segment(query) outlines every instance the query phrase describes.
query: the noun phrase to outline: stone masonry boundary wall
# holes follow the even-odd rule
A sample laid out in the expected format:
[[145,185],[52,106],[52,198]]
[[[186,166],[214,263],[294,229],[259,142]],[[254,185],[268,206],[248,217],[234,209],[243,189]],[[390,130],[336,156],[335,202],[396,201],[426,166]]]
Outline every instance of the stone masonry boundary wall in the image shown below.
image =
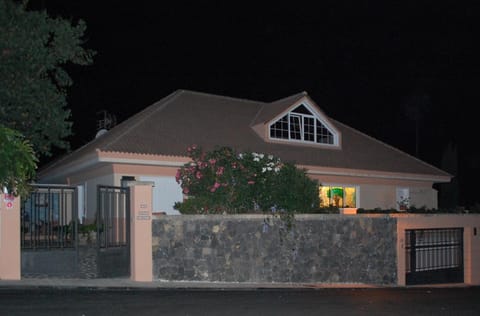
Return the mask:
[[192,215],[162,216],[152,221],[153,278],[159,280],[182,281],[297,283],[349,283],[391,285],[397,284],[397,234],[396,219],[385,215],[363,215],[349,216],[334,214],[314,214],[310,215],[297,215],[293,230],[286,230],[282,221],[261,215]]

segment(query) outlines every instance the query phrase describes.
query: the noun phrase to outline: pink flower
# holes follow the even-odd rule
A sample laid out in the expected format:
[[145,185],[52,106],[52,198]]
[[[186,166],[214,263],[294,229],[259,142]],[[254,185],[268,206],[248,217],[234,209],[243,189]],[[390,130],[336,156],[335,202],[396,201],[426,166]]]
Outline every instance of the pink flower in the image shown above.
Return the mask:
[[215,192],[221,185],[220,183],[216,182],[215,182],[213,186],[210,188],[210,192]]
[[175,178],[177,183],[178,183],[180,182],[181,172],[179,168],[176,173],[176,174]]
[[250,185],[256,184],[255,183],[255,181],[251,180],[250,180],[246,183]]
[[209,158],[209,162],[212,166],[213,165],[216,163],[216,159],[212,159],[214,158],[210,159]]
[[219,167],[216,172],[216,175],[222,175],[224,171],[224,167]]
[[201,179],[203,176],[201,172],[199,171],[197,171],[195,176],[196,176],[197,179]]
[[188,187],[184,187],[183,189],[183,193],[186,194],[190,193],[189,192],[189,188]]

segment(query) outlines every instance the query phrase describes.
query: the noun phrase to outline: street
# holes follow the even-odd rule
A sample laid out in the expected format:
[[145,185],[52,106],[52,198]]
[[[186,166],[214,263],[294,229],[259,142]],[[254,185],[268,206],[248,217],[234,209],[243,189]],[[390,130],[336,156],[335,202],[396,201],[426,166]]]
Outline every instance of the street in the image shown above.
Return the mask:
[[6,288],[0,288],[0,315],[34,315],[38,316],[49,315],[81,315],[85,316],[116,315],[133,315],[137,316],[150,315],[273,315],[431,315],[480,315],[480,287],[426,288],[343,289],[258,289],[254,290],[188,289],[139,289],[75,288],[71,289],[46,287],[34,288]]

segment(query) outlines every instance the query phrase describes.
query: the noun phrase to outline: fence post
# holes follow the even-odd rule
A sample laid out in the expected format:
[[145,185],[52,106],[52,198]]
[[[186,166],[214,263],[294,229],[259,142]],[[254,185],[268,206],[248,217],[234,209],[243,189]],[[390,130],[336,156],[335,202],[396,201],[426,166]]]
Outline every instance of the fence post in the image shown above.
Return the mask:
[[21,280],[21,264],[20,241],[20,198],[11,195],[0,193],[0,279],[7,280]]
[[130,187],[130,206],[131,214],[130,219],[131,223],[130,227],[131,231],[131,280],[136,281],[153,281],[152,246],[152,192],[153,182],[143,182],[135,181],[127,183]]

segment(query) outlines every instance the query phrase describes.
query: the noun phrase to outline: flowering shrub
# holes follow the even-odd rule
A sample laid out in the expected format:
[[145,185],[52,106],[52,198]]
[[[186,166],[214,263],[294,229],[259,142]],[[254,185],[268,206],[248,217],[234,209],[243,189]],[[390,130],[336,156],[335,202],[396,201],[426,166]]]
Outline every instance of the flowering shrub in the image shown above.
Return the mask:
[[297,169],[292,163],[283,163],[277,158],[271,155],[251,152],[237,154],[232,148],[222,147],[210,152],[205,152],[197,146],[192,146],[187,149],[187,154],[192,160],[177,171],[176,180],[181,186],[183,193],[187,196],[187,200],[175,204],[175,208],[183,214],[213,214],[259,212],[287,212],[291,213],[307,211],[318,207],[318,183],[307,176],[303,170]]

